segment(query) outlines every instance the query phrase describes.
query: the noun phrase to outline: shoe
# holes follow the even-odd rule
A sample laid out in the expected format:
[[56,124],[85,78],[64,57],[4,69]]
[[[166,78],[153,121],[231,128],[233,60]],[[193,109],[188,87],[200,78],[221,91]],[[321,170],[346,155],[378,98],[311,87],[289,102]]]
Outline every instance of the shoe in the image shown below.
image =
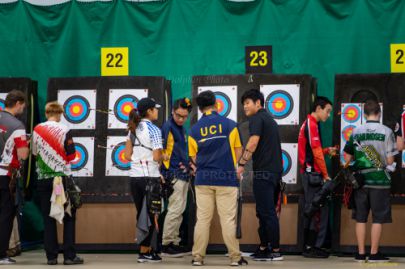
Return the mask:
[[78,256],[76,256],[72,259],[65,259],[63,263],[65,265],[76,265],[83,264],[84,262],[84,260]]
[[260,246],[258,246],[254,253],[250,254],[251,259],[252,258],[256,257],[259,252],[260,254]]
[[192,260],[192,266],[203,266],[204,264],[205,263],[201,260]]
[[390,259],[382,254],[382,253],[379,252],[375,254],[370,254],[370,255],[368,259],[369,264],[370,263],[374,263],[389,262],[390,260]]
[[21,255],[21,246],[19,245],[15,247],[7,250],[6,253],[8,257],[15,257]]
[[137,260],[138,263],[147,263],[145,262],[153,263],[157,263],[162,261],[162,259],[158,254],[154,252],[149,252],[151,253],[147,253],[139,254],[139,256]]
[[47,264],[48,265],[57,265],[58,263],[57,259],[48,259]]
[[329,253],[319,248],[313,247],[310,248],[303,252],[303,256],[307,258],[327,258],[329,257]]
[[188,253],[181,247],[172,243],[170,243],[170,244],[162,246],[162,256],[171,257],[182,257]]
[[254,256],[253,260],[258,261],[272,261],[271,254],[268,248],[267,247],[264,249],[263,250],[259,248],[259,249],[255,256]]
[[355,261],[360,262],[365,262],[367,261],[367,257],[366,254],[362,254],[356,253],[355,258],[354,257]]
[[273,261],[283,261],[284,259],[281,253],[279,252],[271,252],[270,254],[272,262]]
[[238,260],[240,261],[237,261],[231,262],[230,266],[237,266],[248,265],[248,262],[242,257]]
[[16,262],[15,260],[10,258],[11,257],[3,257],[5,258],[1,258],[0,261],[0,265],[6,265],[15,264]]

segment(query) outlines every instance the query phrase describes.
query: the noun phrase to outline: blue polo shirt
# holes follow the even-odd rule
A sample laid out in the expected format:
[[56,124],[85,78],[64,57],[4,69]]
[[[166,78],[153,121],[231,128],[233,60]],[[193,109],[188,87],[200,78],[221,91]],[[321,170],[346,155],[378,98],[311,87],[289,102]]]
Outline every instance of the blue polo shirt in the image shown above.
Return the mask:
[[187,152],[187,148],[186,133],[183,127],[176,124],[172,117],[168,121],[163,124],[162,129],[163,144],[164,152],[169,158],[169,160],[163,162],[161,171],[163,176],[168,179],[176,178],[187,181],[189,180],[189,174],[180,169],[181,164],[188,166]]
[[236,175],[236,159],[235,148],[242,147],[239,132],[237,128],[237,123],[220,115],[217,112],[211,111],[204,114],[198,122],[192,127],[188,141],[189,149],[189,156],[196,157],[197,173],[196,171],[195,185],[228,186],[238,186],[239,184]]

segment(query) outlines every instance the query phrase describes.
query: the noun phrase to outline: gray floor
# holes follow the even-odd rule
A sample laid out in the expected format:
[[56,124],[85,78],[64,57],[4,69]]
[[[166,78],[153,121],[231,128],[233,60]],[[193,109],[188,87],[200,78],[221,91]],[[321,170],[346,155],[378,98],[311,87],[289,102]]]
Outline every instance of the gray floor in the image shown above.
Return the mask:
[[[281,262],[256,262],[246,258],[249,262],[248,268],[269,268],[267,267],[288,269],[293,268],[307,269],[322,268],[329,269],[340,268],[344,269],[355,268],[393,268],[405,268],[405,258],[392,258],[391,263],[377,264],[361,264],[354,262],[352,258],[345,258],[331,257],[325,260],[319,260],[305,259],[300,256],[285,256],[285,260]],[[122,269],[129,268],[133,269],[134,267],[141,268],[174,268],[178,269],[185,268],[191,268],[191,256],[183,258],[163,258],[163,263],[153,264],[138,264],[136,261],[136,254],[84,254],[80,255],[85,259],[85,265],[76,266],[73,268],[93,268],[97,269],[106,268],[118,268]],[[23,255],[16,258],[18,264],[10,266],[2,266],[5,268],[16,268],[27,269],[46,268],[46,260],[43,251],[36,250],[34,251],[24,252]],[[205,260],[205,267],[216,268],[228,268],[229,259],[223,255],[208,255]],[[63,258],[60,254],[59,263],[63,262]],[[61,267],[64,265],[59,265],[55,267]]]

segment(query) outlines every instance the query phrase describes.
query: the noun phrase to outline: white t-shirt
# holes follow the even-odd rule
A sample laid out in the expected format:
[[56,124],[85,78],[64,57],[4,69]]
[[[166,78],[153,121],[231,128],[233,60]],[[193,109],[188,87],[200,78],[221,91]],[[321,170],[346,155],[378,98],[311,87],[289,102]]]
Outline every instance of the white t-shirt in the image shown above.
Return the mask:
[[160,177],[159,163],[153,160],[153,150],[163,149],[162,141],[162,137],[161,130],[155,125],[150,121],[146,119],[142,119],[136,129],[136,136],[130,132],[128,133],[127,140],[131,141],[133,146],[133,153],[131,158],[131,162],[130,177]]

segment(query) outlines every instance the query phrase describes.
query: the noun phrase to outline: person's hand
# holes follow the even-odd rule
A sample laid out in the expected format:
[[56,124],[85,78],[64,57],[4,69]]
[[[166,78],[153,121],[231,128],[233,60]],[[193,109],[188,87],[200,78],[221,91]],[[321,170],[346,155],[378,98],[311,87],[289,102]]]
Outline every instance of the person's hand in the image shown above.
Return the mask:
[[245,170],[244,166],[238,166],[236,173],[237,173],[237,178],[240,180],[244,179],[243,178],[243,176],[242,176]]
[[197,175],[196,174],[196,169],[197,169],[195,164],[194,163],[190,161],[189,164],[190,170],[190,174],[193,176]]
[[165,184],[166,181],[165,180],[163,176],[164,175],[160,175],[160,178],[161,184]]
[[328,150],[328,154],[330,157],[334,157],[337,156],[339,148],[338,146],[333,146],[335,147],[329,147]]
[[332,179],[328,176],[327,178],[324,178],[324,182],[330,181]]

